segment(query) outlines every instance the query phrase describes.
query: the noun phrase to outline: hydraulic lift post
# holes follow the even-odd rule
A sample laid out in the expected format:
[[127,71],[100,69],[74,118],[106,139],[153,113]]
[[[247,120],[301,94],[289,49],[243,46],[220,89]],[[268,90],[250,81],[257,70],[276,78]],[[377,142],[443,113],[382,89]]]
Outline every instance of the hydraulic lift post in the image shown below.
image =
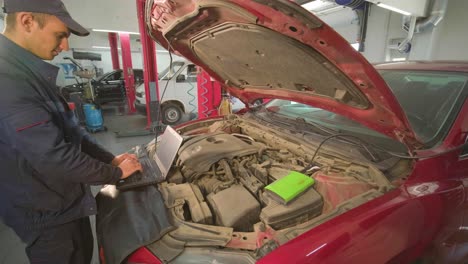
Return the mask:
[[147,123],[146,129],[150,129],[157,128],[161,120],[158,120],[159,110],[159,94],[158,79],[157,62],[155,42],[149,37],[145,20],[145,0],[136,0],[139,28],[143,54],[144,76],[144,80],[146,99]]
[[108,33],[108,36],[111,54],[113,69],[116,70],[120,69],[119,55],[118,50],[118,46],[117,35],[118,34],[110,32],[112,33]]
[[126,96],[127,100],[128,108],[128,114],[132,114],[136,113],[135,104],[134,106],[135,98],[135,90],[134,75],[133,71],[131,54],[130,43],[130,38],[128,33],[119,33],[119,38],[120,38],[122,54],[123,70],[125,81]]

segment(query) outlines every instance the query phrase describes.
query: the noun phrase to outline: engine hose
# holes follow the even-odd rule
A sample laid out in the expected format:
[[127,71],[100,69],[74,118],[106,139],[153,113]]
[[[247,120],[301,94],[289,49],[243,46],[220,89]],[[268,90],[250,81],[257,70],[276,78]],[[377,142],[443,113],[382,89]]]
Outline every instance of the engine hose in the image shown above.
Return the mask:
[[199,117],[208,117],[208,115],[207,113],[209,109],[206,104],[207,104],[209,100],[208,99],[206,96],[207,92],[208,94],[208,89],[206,86],[209,80],[206,77],[204,73],[201,73],[202,82],[201,85],[202,91],[203,91],[201,95],[200,95],[203,101],[202,102],[202,109],[203,107],[201,114],[204,115]]
[[195,87],[192,83],[192,82],[189,81],[190,88],[187,92],[187,93],[191,98],[188,103],[192,108],[193,109],[189,112],[192,113],[197,109],[197,107],[194,103],[194,102],[196,98],[194,94],[193,93],[193,89],[194,91]]

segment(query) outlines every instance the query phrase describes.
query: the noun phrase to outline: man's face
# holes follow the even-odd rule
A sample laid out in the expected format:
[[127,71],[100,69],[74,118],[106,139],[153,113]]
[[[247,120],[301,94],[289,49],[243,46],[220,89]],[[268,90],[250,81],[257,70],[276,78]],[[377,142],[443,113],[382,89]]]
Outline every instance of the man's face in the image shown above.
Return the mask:
[[70,34],[69,30],[65,24],[55,16],[48,15],[42,29],[39,25],[35,20],[34,25],[28,38],[28,50],[34,54],[42,59],[47,60],[51,60],[61,52],[61,51],[69,49],[68,42],[68,38]]

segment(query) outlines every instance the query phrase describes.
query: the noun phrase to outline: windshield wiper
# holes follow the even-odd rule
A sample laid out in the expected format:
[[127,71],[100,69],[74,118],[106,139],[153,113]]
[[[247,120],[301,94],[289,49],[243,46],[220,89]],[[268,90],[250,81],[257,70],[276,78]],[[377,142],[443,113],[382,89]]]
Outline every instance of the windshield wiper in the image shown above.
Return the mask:
[[297,121],[293,124],[297,127],[302,128],[300,129],[307,128],[311,128],[311,127],[315,129],[323,132],[328,135],[331,135],[336,134],[341,132],[339,130],[335,130],[333,129],[320,124],[319,123],[308,120],[307,121],[303,118],[302,117],[298,117],[294,120]]
[[[357,147],[361,154],[374,163],[382,161],[382,158],[374,148],[373,145],[368,143],[361,139],[359,140],[354,140],[344,137],[351,137],[357,139],[359,138],[356,136],[349,136],[345,134],[342,134],[340,130],[335,130],[331,128],[325,126],[313,121],[307,120],[301,117],[297,117],[294,119],[277,113],[271,112],[266,109],[260,113],[265,113],[269,119],[272,119],[276,122],[288,127],[288,128],[292,126],[294,127],[296,131],[298,130],[305,134],[313,135],[318,133],[322,135],[328,136],[337,137],[342,141],[353,145]],[[264,121],[267,121],[258,116],[258,112],[253,114]],[[314,133],[308,130],[312,130],[316,133]]]

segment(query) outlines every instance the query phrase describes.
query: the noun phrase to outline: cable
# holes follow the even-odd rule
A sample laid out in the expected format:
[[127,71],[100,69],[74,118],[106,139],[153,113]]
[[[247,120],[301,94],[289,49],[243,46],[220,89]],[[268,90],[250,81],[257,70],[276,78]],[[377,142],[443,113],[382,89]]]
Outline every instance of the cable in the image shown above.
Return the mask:
[[[159,133],[158,128],[160,121],[162,122],[162,107],[161,107],[164,96],[170,80],[167,80],[161,96],[159,101],[158,108],[158,112],[156,120],[156,128],[154,129],[155,133],[155,144],[157,143],[158,131]],[[172,54],[170,51],[170,50],[172,47],[169,42],[169,53],[170,59],[169,70],[169,74],[172,69],[173,65],[173,61]]]
[[[465,145],[465,144],[446,150],[446,151],[431,155],[423,156],[408,156],[397,154],[370,143],[366,142],[360,138],[356,136],[344,134],[336,134],[327,137],[321,141],[314,153],[310,162],[310,165],[305,168],[301,171],[302,173],[306,172],[316,165],[313,162],[323,144],[327,141],[333,138],[342,137],[354,138],[361,142],[364,142],[363,147],[365,145],[369,145],[373,147],[389,154],[397,158],[416,160],[414,159],[432,158],[444,155],[444,154],[459,150],[466,146]],[[355,142],[351,142],[355,144],[357,143]]]
[[194,102],[196,98],[192,92],[193,91],[195,87],[192,83],[191,80],[188,80],[188,82],[191,88],[187,91],[187,93],[191,98],[188,103],[192,108],[193,109],[189,112],[192,113],[197,109],[195,108],[197,108],[195,104],[194,103]]

